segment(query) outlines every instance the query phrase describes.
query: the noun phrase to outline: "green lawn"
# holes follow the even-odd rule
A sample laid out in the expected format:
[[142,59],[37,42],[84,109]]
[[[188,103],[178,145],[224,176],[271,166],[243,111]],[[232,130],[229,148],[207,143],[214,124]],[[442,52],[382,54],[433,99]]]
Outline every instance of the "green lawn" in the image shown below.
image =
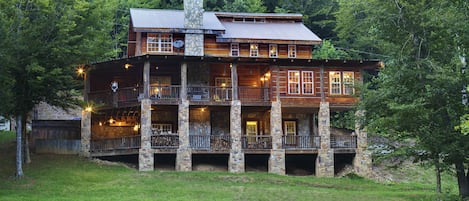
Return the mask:
[[186,172],[164,171],[138,172],[137,170],[118,165],[104,165],[74,156],[44,155],[33,155],[33,163],[24,168],[26,178],[19,180],[14,179],[14,149],[13,134],[6,134],[11,135],[10,140],[5,140],[5,136],[0,137],[0,200],[318,200],[322,201],[333,200],[350,200],[354,201],[379,200],[434,200],[433,184],[412,183],[392,184],[382,184],[359,178],[352,179],[346,178],[317,178],[313,176],[281,176],[264,173],[231,174],[226,172]]

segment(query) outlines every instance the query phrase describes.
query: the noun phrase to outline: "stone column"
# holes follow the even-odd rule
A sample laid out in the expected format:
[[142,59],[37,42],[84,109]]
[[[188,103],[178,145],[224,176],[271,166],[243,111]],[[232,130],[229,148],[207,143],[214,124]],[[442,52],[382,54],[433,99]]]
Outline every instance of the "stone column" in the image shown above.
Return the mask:
[[272,102],[270,118],[270,128],[272,140],[272,145],[271,154],[269,158],[269,166],[268,168],[270,173],[281,174],[279,175],[284,175],[286,171],[285,168],[285,151],[282,146],[282,133],[283,135],[282,126],[282,120],[281,103],[279,99]]
[[318,149],[318,153],[316,161],[316,176],[321,177],[334,177],[334,152],[332,148],[331,150],[330,143],[330,115],[329,102],[321,102],[318,117],[318,127],[320,139],[320,148]]
[[154,153],[151,147],[151,134],[152,136],[151,127],[151,100],[147,98],[145,98],[141,100],[141,127],[140,131],[141,137],[141,146],[139,150],[139,171],[150,171],[154,170]]
[[356,118],[355,125],[355,134],[357,138],[357,144],[356,153],[353,161],[353,165],[355,173],[359,175],[364,177],[368,177],[371,175],[372,169],[372,162],[371,155],[370,151],[367,150],[367,134],[365,130],[361,128],[360,118],[364,115],[364,111],[357,111],[355,114]]
[[91,130],[91,112],[88,112],[84,110],[82,110],[81,127],[81,149],[80,156],[85,157],[89,157],[91,156],[90,151]]
[[241,102],[238,100],[233,100],[231,104],[230,115],[230,126],[231,144],[231,148],[230,152],[228,168],[230,172],[235,173],[243,173],[245,170],[245,164],[244,153],[242,149],[241,138],[242,133],[241,124]]
[[192,153],[190,148],[189,135],[189,102],[187,99],[187,64],[183,63],[181,66],[181,79],[180,102],[178,108],[178,126],[179,146],[176,157],[176,171],[192,171]]

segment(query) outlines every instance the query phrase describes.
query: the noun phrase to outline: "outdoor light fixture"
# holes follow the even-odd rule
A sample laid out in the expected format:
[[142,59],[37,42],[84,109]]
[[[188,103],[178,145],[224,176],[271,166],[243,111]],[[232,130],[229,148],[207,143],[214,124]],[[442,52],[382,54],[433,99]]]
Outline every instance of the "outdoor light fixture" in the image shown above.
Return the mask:
[[124,65],[125,70],[126,69],[127,69],[131,67],[132,67],[132,65],[127,63]]
[[118,82],[114,81],[112,82],[111,83],[111,88],[113,92],[116,92],[118,88]]
[[87,106],[85,109],[86,112],[92,112],[93,110],[92,106]]

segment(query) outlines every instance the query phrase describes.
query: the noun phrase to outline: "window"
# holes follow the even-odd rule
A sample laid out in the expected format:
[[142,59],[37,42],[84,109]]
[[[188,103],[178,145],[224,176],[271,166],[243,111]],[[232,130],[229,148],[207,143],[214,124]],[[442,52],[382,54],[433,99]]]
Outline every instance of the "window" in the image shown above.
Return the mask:
[[256,141],[257,136],[256,135],[258,134],[258,130],[257,121],[246,121],[246,131],[247,139],[249,144],[255,143]]
[[352,95],[354,92],[354,72],[343,72],[343,91],[345,95]]
[[239,44],[237,43],[231,43],[231,50],[230,54],[232,55],[229,55],[235,57],[239,56]]
[[278,46],[275,44],[270,44],[269,47],[269,57],[272,58],[277,58],[278,56]]
[[172,124],[168,124],[159,123],[155,124],[152,124],[152,129],[153,131],[158,133],[159,134],[168,134],[172,133]]
[[172,34],[163,34],[149,33],[147,37],[147,51],[150,52],[170,52],[174,51],[172,49],[173,40],[172,42]]
[[299,71],[288,71],[288,93],[291,94],[298,94],[300,93],[299,86],[300,88],[299,81],[299,75],[300,77]]
[[296,144],[296,121],[284,121],[284,129],[285,143],[288,144]]
[[340,94],[346,95],[350,95],[354,94],[354,72],[349,72],[331,71],[330,73],[329,71],[330,89],[330,94],[333,95],[342,95]]
[[336,95],[341,94],[341,73],[338,71],[332,71],[330,72],[329,73],[330,90],[330,94],[332,95]]
[[258,49],[258,44],[250,44],[250,57],[258,57],[259,50]]
[[296,45],[288,45],[288,58],[296,58]]
[[309,95],[313,95],[314,91],[314,80],[313,71],[302,71],[302,93],[305,94]]
[[227,77],[216,77],[215,80],[215,87],[216,85],[214,96],[213,94],[213,99],[216,101],[220,101],[225,100],[223,101],[230,100],[231,100],[232,91],[231,88],[232,87],[231,78]]

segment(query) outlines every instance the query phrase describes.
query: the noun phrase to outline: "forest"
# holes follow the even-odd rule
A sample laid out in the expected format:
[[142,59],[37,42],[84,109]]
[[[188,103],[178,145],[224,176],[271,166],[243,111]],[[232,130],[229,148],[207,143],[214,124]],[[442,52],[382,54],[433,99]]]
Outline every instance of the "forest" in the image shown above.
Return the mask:
[[[357,90],[362,101],[357,106],[357,110],[365,111],[361,121],[369,133],[385,137],[403,146],[389,146],[394,157],[405,157],[415,161],[427,163],[435,169],[437,182],[442,171],[452,172],[457,178],[461,197],[469,197],[469,119],[467,103],[467,88],[466,59],[469,48],[469,2],[465,0],[317,0],[204,0],[205,11],[256,12],[301,13],[307,26],[323,40],[323,45],[317,47],[313,54],[315,59],[378,59],[384,62],[385,67]],[[81,83],[76,78],[75,70],[77,66],[103,60],[125,57],[129,15],[129,8],[183,9],[182,0],[2,0],[0,6],[0,116],[15,117],[20,123],[34,105],[42,101],[65,108],[79,104],[75,98],[80,92]],[[436,189],[441,193],[441,184]]]

